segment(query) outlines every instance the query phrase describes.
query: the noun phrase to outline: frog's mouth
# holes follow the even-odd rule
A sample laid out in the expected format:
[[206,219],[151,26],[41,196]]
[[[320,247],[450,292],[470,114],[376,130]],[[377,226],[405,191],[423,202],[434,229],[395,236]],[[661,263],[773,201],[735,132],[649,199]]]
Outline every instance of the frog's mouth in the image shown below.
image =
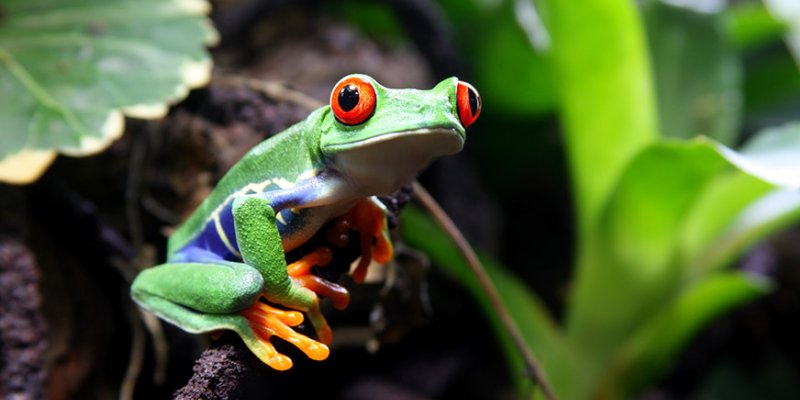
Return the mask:
[[331,146],[326,150],[332,155],[332,161],[335,168],[371,191],[370,195],[390,193],[398,189],[410,181],[435,158],[459,152],[463,148],[464,138],[459,130],[449,127],[426,128],[389,133],[350,143]]
[[463,148],[464,142],[463,134],[453,127],[433,127],[386,133],[361,140],[350,142],[328,145],[326,151],[331,154],[338,154],[363,149],[367,151],[379,151],[384,150],[384,144],[403,146],[396,151],[403,151],[409,155],[413,152],[427,153],[436,152],[435,157],[457,153]]

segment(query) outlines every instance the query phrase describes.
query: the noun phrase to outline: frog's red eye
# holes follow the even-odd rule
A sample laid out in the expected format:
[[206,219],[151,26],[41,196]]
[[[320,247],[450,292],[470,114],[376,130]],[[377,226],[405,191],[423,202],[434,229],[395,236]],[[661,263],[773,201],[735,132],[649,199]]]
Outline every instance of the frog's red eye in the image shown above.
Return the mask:
[[481,109],[481,100],[480,96],[474,87],[468,83],[459,80],[457,88],[457,105],[460,121],[465,128],[471,125],[479,116]]
[[373,113],[375,109],[376,99],[375,91],[371,83],[360,77],[352,76],[341,80],[334,88],[331,94],[330,104],[334,114],[338,121],[347,125],[355,125],[360,124],[367,120]]

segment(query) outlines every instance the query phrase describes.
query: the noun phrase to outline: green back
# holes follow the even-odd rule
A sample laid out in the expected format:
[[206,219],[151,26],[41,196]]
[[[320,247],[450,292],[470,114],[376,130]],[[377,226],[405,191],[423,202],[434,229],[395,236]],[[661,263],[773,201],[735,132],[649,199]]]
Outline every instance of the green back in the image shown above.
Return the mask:
[[322,156],[319,150],[319,141],[320,135],[318,122],[330,107],[323,107],[313,112],[304,120],[260,143],[254,147],[226,173],[212,192],[170,238],[168,251],[170,255],[190,242],[204,229],[214,211],[233,201],[236,193],[252,187],[248,192],[262,192],[281,189],[287,183],[294,184],[299,176],[308,171],[322,168]]

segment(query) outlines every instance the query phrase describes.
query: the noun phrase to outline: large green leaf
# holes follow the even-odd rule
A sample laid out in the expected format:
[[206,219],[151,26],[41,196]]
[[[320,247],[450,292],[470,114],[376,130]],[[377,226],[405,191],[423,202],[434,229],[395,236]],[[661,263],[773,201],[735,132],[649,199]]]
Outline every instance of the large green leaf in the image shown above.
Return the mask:
[[742,210],[750,204],[773,189],[772,185],[753,176],[738,170],[729,170],[713,178],[702,191],[683,221],[676,245],[676,263],[681,265],[694,264],[699,257],[701,253],[707,252],[712,243],[718,239]]
[[[561,99],[561,112],[577,214],[579,238],[583,247],[612,187],[618,179],[623,168],[640,149],[657,138],[658,127],[655,98],[643,26],[634,2],[626,0],[591,0],[579,1],[547,0],[536,2],[545,8],[552,41],[552,65]],[[582,268],[579,268],[577,286],[583,285]]]
[[211,63],[205,47],[217,38],[204,14],[210,9],[204,0],[2,0],[0,4],[2,15],[0,22],[0,181],[23,183],[36,179],[54,158],[57,152],[73,155],[83,155],[100,151],[121,134],[123,126],[122,114],[145,118],[162,116],[166,111],[166,103],[175,101],[185,96],[189,88],[203,84],[209,79]]
[[800,192],[793,190],[777,189],[763,196],[744,209],[721,234],[715,241],[705,248],[703,252],[690,262],[687,273],[691,278],[701,276],[705,273],[724,267],[755,243],[800,220]]
[[640,340],[631,336],[654,315],[664,313],[688,283],[701,282],[711,273],[730,262],[754,243],[781,228],[800,219],[800,194],[794,190],[800,183],[797,173],[800,163],[800,128],[790,126],[764,131],[738,153],[710,139],[701,138],[693,141],[662,141],[643,150],[627,167],[606,206],[598,225],[596,246],[590,248],[586,273],[587,283],[572,305],[585,312],[573,314],[570,337],[583,350],[589,365],[596,367],[591,373],[604,374],[609,364],[618,356],[617,352],[632,340]]
[[723,34],[723,15],[719,12],[699,12],[687,8],[670,5],[658,0],[645,2],[644,12],[657,87],[661,132],[667,137],[689,138],[702,134],[716,139],[727,144],[734,142],[738,127],[741,104],[741,68],[738,56]]
[[[624,0],[601,1],[597,0],[578,2],[551,0],[545,1],[552,40],[553,67],[561,97],[561,111],[572,181],[578,225],[578,264],[567,319],[567,331],[570,338],[594,324],[584,325],[584,322],[596,321],[597,308],[593,303],[604,295],[595,290],[597,279],[608,282],[603,276],[596,225],[600,212],[625,166],[640,149],[656,139],[658,128],[655,99],[642,24],[634,4]],[[590,351],[589,341],[578,340],[579,352]],[[612,313],[616,310],[600,308],[604,312]]]
[[586,280],[574,297],[569,329],[572,338],[591,355],[600,369],[628,334],[674,289],[681,275],[673,262],[675,245],[682,222],[707,183],[728,165],[711,144],[705,141],[686,142],[666,141],[651,146],[641,152],[626,168],[598,224],[596,245],[590,249],[588,268],[582,272]]
[[693,215],[684,227],[680,251],[683,263],[688,264],[687,273],[697,276],[709,271],[725,266],[755,242],[796,221],[800,216],[800,161],[800,124],[788,124],[783,126],[769,128],[760,132],[738,152],[723,146],[717,146],[718,151],[740,170],[721,180],[719,185],[710,186],[703,201],[696,205]]
[[723,146],[717,146],[722,154],[739,168],[748,173],[785,188],[794,189],[800,188],[800,123],[794,123],[781,126],[768,128],[762,131],[751,140],[738,152]]
[[598,398],[631,398],[647,383],[670,366],[675,359],[674,355],[698,330],[715,317],[736,306],[767,292],[771,286],[765,280],[739,272],[716,273],[687,287],[678,298],[667,303],[656,312],[651,313],[647,320],[638,326],[631,338],[617,353],[611,364],[602,377],[595,392]]

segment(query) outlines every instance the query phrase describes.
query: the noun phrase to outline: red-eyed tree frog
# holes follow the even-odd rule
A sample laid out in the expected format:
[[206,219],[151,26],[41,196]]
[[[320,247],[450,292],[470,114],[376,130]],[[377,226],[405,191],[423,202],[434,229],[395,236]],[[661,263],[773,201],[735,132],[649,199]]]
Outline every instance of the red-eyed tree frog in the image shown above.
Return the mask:
[[[472,86],[455,78],[446,79],[430,90],[386,89],[369,76],[355,74],[341,79],[331,93],[330,104],[312,112],[306,119],[252,148],[219,182],[213,191],[169,239],[167,263],[142,271],[132,284],[131,296],[142,307],[189,332],[198,333],[228,329],[237,332],[255,355],[274,369],[285,370],[293,366],[290,358],[277,352],[269,340],[273,335],[289,341],[313,360],[327,359],[332,333],[319,308],[319,296],[330,297],[335,307],[344,309],[349,299],[346,289],[310,273],[312,266],[330,263],[330,249],[323,246],[288,266],[284,254],[299,247],[330,221],[336,222],[327,234],[331,241],[347,240],[346,231],[357,230],[361,239],[361,259],[353,273],[354,281],[362,282],[371,259],[385,264],[391,257],[384,209],[374,196],[391,193],[409,182],[435,158],[461,151],[465,141],[465,128],[475,121],[481,110],[481,98]],[[319,342],[291,329],[302,323],[305,312],[316,332]]]

